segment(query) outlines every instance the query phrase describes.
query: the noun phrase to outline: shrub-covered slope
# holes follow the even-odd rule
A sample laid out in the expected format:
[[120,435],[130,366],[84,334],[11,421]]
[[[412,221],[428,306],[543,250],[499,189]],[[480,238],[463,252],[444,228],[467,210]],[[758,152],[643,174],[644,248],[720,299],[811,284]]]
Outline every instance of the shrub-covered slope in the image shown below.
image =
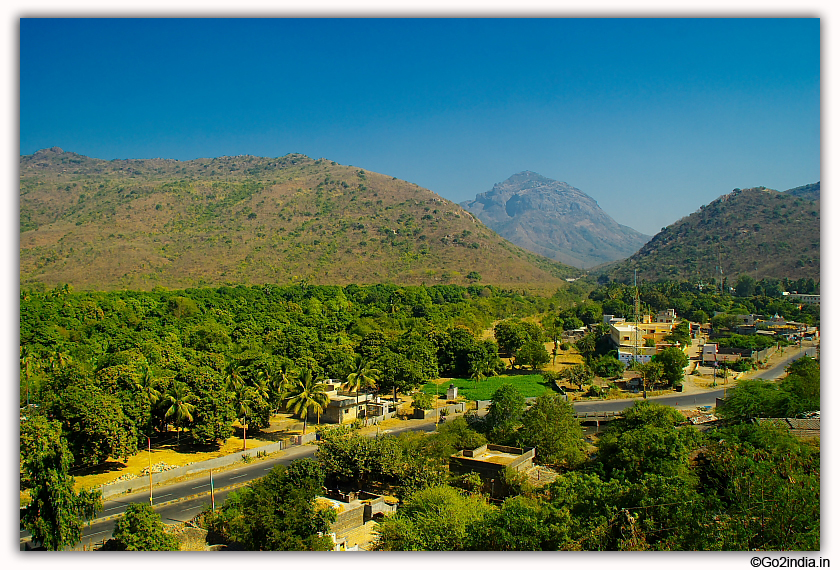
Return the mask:
[[504,286],[555,287],[578,271],[521,249],[506,241],[457,205],[419,186],[392,177],[298,154],[277,158],[242,156],[182,161],[163,159],[104,161],[53,148],[20,158],[20,283],[71,284],[82,289],[149,289],[155,286],[178,288],[204,285],[278,283],[297,280],[329,284],[395,282],[411,284],[464,283],[473,280]]

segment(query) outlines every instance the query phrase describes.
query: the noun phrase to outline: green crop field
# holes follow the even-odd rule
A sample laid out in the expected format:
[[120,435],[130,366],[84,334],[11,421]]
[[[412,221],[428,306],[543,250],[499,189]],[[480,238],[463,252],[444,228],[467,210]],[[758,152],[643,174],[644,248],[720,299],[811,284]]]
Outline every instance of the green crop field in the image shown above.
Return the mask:
[[424,385],[421,390],[430,394],[438,394],[444,397],[450,383],[454,383],[460,394],[471,400],[489,400],[497,389],[504,384],[510,384],[517,388],[524,397],[535,397],[540,395],[547,389],[551,389],[550,384],[544,380],[543,376],[539,374],[531,374],[529,375],[504,375],[487,378],[479,382],[469,379],[454,379],[450,382],[443,383],[438,386],[431,382]]

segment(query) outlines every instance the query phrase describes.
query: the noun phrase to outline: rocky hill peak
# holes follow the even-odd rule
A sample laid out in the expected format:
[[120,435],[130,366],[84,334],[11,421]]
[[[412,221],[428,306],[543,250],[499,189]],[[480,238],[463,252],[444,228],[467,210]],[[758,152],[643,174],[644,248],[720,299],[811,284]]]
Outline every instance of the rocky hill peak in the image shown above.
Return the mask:
[[558,261],[579,267],[589,267],[624,258],[636,252],[649,238],[631,228],[618,224],[600,208],[594,199],[582,191],[566,183],[553,180],[531,171],[522,171],[497,184],[490,191],[476,195],[476,200],[464,202],[461,205],[502,236],[522,247]]

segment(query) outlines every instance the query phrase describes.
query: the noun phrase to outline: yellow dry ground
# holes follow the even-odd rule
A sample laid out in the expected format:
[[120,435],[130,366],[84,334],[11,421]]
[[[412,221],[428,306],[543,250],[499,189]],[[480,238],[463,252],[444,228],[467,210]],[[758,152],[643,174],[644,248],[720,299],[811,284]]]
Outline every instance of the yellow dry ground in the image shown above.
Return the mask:
[[[108,471],[75,476],[75,487],[77,491],[83,488],[93,488],[110,483],[126,473],[130,473],[138,477],[144,475],[144,469],[148,469],[150,464],[155,465],[162,463],[177,467],[223,456],[243,451],[243,441],[241,437],[231,437],[216,450],[193,452],[186,453],[177,451],[175,446],[165,446],[157,449],[153,448],[150,454],[146,448],[124,462],[114,459],[110,463],[114,467]],[[264,440],[248,438],[247,443],[247,449],[254,449],[272,443],[270,440]]]

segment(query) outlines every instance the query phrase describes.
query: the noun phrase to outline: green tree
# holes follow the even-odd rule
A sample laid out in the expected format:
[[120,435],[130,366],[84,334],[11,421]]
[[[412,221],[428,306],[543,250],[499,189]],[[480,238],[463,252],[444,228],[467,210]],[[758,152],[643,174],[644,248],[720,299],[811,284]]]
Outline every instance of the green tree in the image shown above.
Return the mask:
[[590,368],[585,364],[578,364],[565,369],[561,373],[561,377],[566,379],[571,383],[577,385],[579,389],[585,384],[590,383],[594,378],[594,374]]
[[34,376],[40,367],[40,363],[32,348],[27,345],[20,345],[20,366],[21,376],[23,381],[22,392],[26,394],[26,399],[24,403],[21,396],[21,404],[30,405],[33,380]]
[[543,464],[563,464],[567,467],[575,467],[585,460],[585,443],[580,422],[576,419],[574,408],[557,393],[547,391],[536,399],[535,403],[522,414],[522,428],[519,433],[519,444],[525,447],[536,447],[536,460]]
[[89,521],[102,506],[101,492],[88,490],[74,491],[74,480],[68,473],[73,457],[61,435],[61,427],[58,421],[51,421],[41,417],[36,417],[21,423],[21,464],[22,482],[29,490],[31,502],[21,510],[21,525],[30,532],[34,541],[41,544],[48,550],[59,550],[76,544],[81,538],[81,530],[85,521]]
[[193,421],[191,425],[190,434],[193,441],[200,444],[213,444],[230,438],[234,433],[232,424],[236,416],[231,392],[226,388],[224,379],[219,372],[207,367],[187,368],[176,377],[176,381],[183,381],[188,387],[194,398],[192,402],[194,409],[192,413]]
[[531,366],[532,370],[536,370],[546,364],[550,361],[550,357],[543,343],[537,341],[529,340],[522,345],[515,354],[515,362],[517,366],[527,365]]
[[299,415],[303,421],[303,433],[306,433],[307,420],[308,412],[313,411],[319,415],[323,412],[329,403],[329,397],[326,391],[326,386],[322,383],[318,382],[316,378],[309,369],[305,369],[300,374],[295,384],[290,390],[287,401],[286,407],[294,413]]
[[592,332],[590,332],[583,336],[582,338],[575,342],[575,346],[586,362],[590,361],[595,357],[598,339],[598,335]]
[[788,395],[789,400],[787,412],[788,416],[792,416],[802,412],[820,410],[820,361],[807,356],[805,356],[792,362],[787,369],[787,374],[780,384],[780,389]]
[[640,401],[625,411],[623,417],[611,422],[607,430],[600,438],[598,444],[598,460],[609,476],[638,482],[645,474],[657,474],[665,476],[685,476],[689,473],[688,455],[699,443],[699,433],[693,426],[675,427],[683,422],[683,417],[673,409],[650,401]]
[[131,503],[126,509],[124,516],[116,521],[113,537],[116,541],[119,550],[132,551],[179,551],[179,542],[173,535],[166,533],[160,515],[147,503]]
[[151,436],[152,424],[152,417],[151,410],[160,402],[162,395],[159,389],[160,385],[160,381],[155,377],[151,369],[148,365],[144,365],[140,373],[136,377],[134,388],[136,392],[140,394],[142,399],[146,406],[148,415],[144,425],[147,436]]
[[594,363],[593,370],[596,375],[605,378],[615,378],[621,376],[625,369],[625,365],[619,360],[613,356],[609,355],[605,355],[598,358]]
[[468,544],[468,527],[476,521],[480,520],[493,509],[482,496],[464,496],[455,489],[447,486],[439,486],[418,491],[409,497],[395,515],[387,518],[379,525],[379,534],[374,549],[379,550],[404,551],[420,550],[425,551],[444,551],[463,550]]
[[376,368],[381,371],[379,385],[381,390],[392,390],[395,401],[398,393],[409,393],[430,379],[429,372],[421,364],[402,353],[395,352],[389,349],[385,349],[378,356],[376,360]]
[[683,383],[684,375],[684,367],[688,365],[689,361],[688,357],[682,349],[675,347],[667,347],[658,354],[653,357],[653,360],[661,365],[662,369],[662,376],[669,385],[677,386]]
[[691,343],[690,325],[688,321],[683,320],[667,335],[662,339],[667,342],[678,343],[683,347],[689,346]]
[[750,297],[755,294],[756,287],[756,283],[755,279],[747,275],[740,275],[735,286],[735,294],[739,297]]
[[485,432],[490,441],[503,444],[512,442],[515,436],[516,429],[521,425],[521,420],[525,407],[525,400],[521,393],[511,384],[503,384],[493,394],[488,412],[484,419]]
[[483,517],[472,522],[467,528],[466,550],[481,551],[531,551],[556,550],[564,540],[566,527],[572,521],[563,521],[567,524],[561,524],[553,509],[543,501],[528,497],[518,496],[506,499],[500,508],[489,511]]
[[652,359],[651,361],[640,364],[636,363],[636,368],[640,373],[642,377],[643,385],[644,390],[655,385],[663,377],[663,367],[661,362]]
[[50,406],[51,414],[62,423],[67,442],[72,453],[82,464],[93,465],[103,462],[110,457],[127,458],[137,453],[138,436],[135,425],[125,414],[119,400],[86,379],[81,379],[69,386],[60,394],[59,399]]
[[278,397],[278,406],[275,410],[279,409],[279,403],[284,402],[290,389],[295,385],[299,371],[292,366],[288,362],[284,362],[281,366],[277,374],[273,376],[273,382],[272,382],[275,393]]
[[195,409],[193,402],[196,398],[190,393],[186,384],[176,380],[170,384],[170,390],[164,399],[166,410],[164,418],[171,418],[178,429],[178,443],[185,423],[192,423],[194,419],[193,413]]
[[200,310],[195,301],[187,297],[179,296],[171,298],[168,302],[168,307],[172,315],[179,319],[188,319],[200,313]]
[[218,533],[247,550],[258,551],[297,551],[330,550],[333,544],[329,536],[329,523],[335,520],[334,510],[318,508],[314,499],[322,492],[324,474],[318,463],[310,459],[293,461],[288,467],[279,464],[264,477],[253,482],[241,490],[231,493],[217,513],[204,513],[208,528]]
[[820,548],[820,476],[818,447],[799,441],[787,431],[769,425],[740,424],[715,432],[715,437],[704,447],[699,476],[702,491],[708,502],[715,507],[716,532],[708,538],[716,539],[702,550],[814,550]]
[[356,355],[353,364],[353,371],[347,375],[345,382],[341,388],[356,393],[356,407],[358,411],[359,399],[359,393],[362,389],[375,388],[380,372],[380,371],[374,368],[360,355]]
[[257,405],[258,405],[259,396],[254,388],[240,383],[234,393],[234,408],[242,426],[243,440],[243,450],[247,450],[247,438],[248,418],[253,416]]
[[753,418],[772,417],[783,417],[787,415],[788,401],[787,394],[779,389],[777,385],[768,383],[762,380],[744,380],[738,381],[735,387],[729,390],[723,404],[717,408],[720,416],[734,422],[742,422],[749,421]]
[[507,320],[499,323],[494,327],[494,335],[501,354],[506,357],[513,359],[521,347],[528,341],[541,342],[543,338],[543,333],[541,328],[536,323],[528,323],[517,320]]

